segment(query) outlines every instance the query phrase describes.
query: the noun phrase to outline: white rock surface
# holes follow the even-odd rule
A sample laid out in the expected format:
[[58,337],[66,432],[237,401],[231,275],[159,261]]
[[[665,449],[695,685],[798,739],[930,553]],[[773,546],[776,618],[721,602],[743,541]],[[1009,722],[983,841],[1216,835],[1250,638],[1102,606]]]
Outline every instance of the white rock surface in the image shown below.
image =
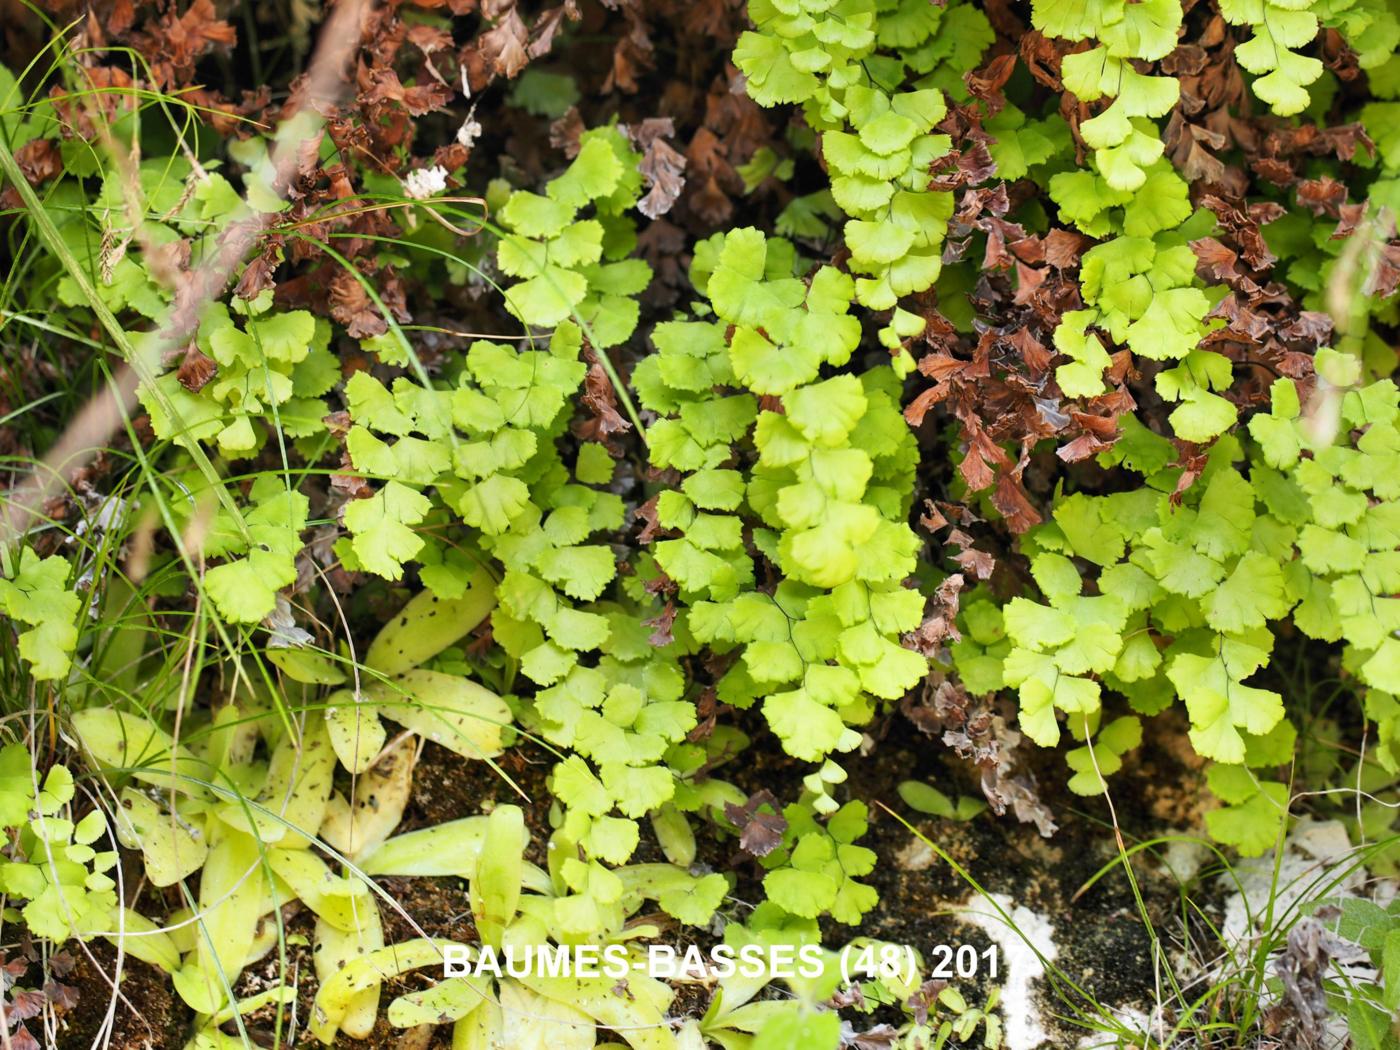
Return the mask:
[[[1053,926],[1048,919],[1023,906],[1014,905],[1010,897],[1003,894],[990,894],[990,900],[974,893],[957,911],[961,919],[981,929],[998,947],[1002,1013],[1005,1020],[1003,1050],[1037,1050],[1050,1038],[1045,1028],[1035,985],[1046,975],[1042,959],[1053,962],[1058,955]],[[1011,918],[1009,925],[1002,912]]]
[[1260,929],[1271,916],[1274,925],[1296,918],[1296,906],[1302,901],[1327,897],[1355,895],[1367,876],[1359,866],[1344,874],[1351,863],[1352,848],[1343,825],[1339,821],[1317,822],[1305,818],[1299,821],[1295,831],[1287,837],[1276,874],[1274,854],[1240,861],[1234,870],[1239,883],[1225,875],[1225,887],[1233,892],[1226,902],[1221,934],[1232,948]]

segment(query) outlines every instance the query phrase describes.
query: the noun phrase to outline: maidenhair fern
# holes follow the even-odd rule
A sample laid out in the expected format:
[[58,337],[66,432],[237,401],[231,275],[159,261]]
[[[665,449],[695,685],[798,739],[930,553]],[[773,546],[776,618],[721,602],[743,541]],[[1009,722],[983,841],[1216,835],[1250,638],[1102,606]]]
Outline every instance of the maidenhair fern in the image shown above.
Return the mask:
[[[922,618],[923,598],[900,584],[913,570],[916,540],[906,524],[914,454],[889,371],[818,379],[822,364],[845,364],[859,337],[858,321],[850,315],[853,281],[831,267],[820,267],[806,281],[793,275],[792,246],[740,229],[698,256],[693,274],[721,321],[673,322],[656,330],[657,354],[637,378],[645,406],[667,414],[647,432],[653,463],[682,473],[681,486],[657,497],[655,558],[690,607],[689,625],[698,640],[724,651],[737,646],[744,656],[719,683],[720,698],[745,708],[762,696],[764,716],[790,753],[812,760],[856,745],[875,698],[895,699],[924,674],[924,661],[897,641]],[[779,568],[784,579],[771,595],[752,590],[756,556]],[[760,410],[757,395],[775,399],[774,408]]]
[[78,641],[78,616],[83,603],[68,584],[72,566],[61,556],[40,557],[35,551],[26,549],[18,552],[10,568],[0,580],[0,610],[21,628],[18,635],[18,652],[29,664],[31,672],[36,679],[61,679],[67,675],[71,666],[71,657]]
[[1064,56],[1061,71],[1064,87],[1085,102],[1112,100],[1100,113],[1080,125],[1080,136],[1093,149],[1096,168],[1111,190],[1131,193],[1142,188],[1147,179],[1147,168],[1163,154],[1164,145],[1151,120],[1169,113],[1179,98],[1179,86],[1173,77],[1141,74],[1133,62],[1159,60],[1175,50],[1183,12],[1176,0],[1148,0],[1142,4],[1112,0],[1083,4],[1043,1],[1032,4],[1032,24],[1045,35],[1076,42],[1090,39],[1095,47]]
[[[1394,697],[1400,690],[1400,603],[1388,596],[1400,589],[1400,516],[1394,472],[1400,399],[1389,378],[1360,386],[1354,360],[1324,349],[1318,367],[1344,388],[1337,436],[1319,433],[1302,419],[1298,389],[1289,378],[1274,383],[1272,412],[1253,417],[1249,442],[1226,436],[1215,443],[1200,479],[1177,505],[1170,496],[1176,471],[1155,470],[1138,490],[1105,497],[1074,496],[1061,501],[1053,521],[1027,535],[1032,570],[1042,601],[1014,597],[1003,613],[1011,647],[1002,658],[1001,680],[1019,691],[1021,728],[1036,742],[1049,747],[1060,739],[1060,719],[1081,738],[1103,717],[1106,687],[1141,715],[1155,714],[1177,699],[1186,705],[1195,752],[1220,764],[1210,778],[1228,804],[1246,807],[1252,817],[1214,817],[1212,831],[1254,853],[1275,841],[1257,822],[1264,815],[1275,830],[1285,812],[1275,797],[1282,785],[1255,784],[1242,768],[1276,766],[1291,757],[1295,728],[1286,720],[1283,696],[1253,682],[1275,649],[1274,624],[1287,621],[1308,637],[1345,643],[1343,662],[1372,690],[1365,704],[1378,720],[1377,759],[1392,771],[1400,767]],[[1109,773],[1118,761],[1103,761],[1103,747],[1116,756],[1137,740],[1117,729],[1113,740],[1099,740],[1099,773]],[[1140,467],[1160,438],[1138,435]],[[1095,594],[1087,595],[1073,557],[1088,567]],[[1071,753],[1070,763],[1081,777],[1089,770]],[[954,652],[960,663],[976,654]]]
[[[910,2],[877,4],[870,0],[844,0],[835,4],[812,0],[780,4],[764,0],[749,5],[757,31],[742,34],[733,60],[746,75],[751,96],[762,105],[801,103],[809,124],[821,133],[821,152],[830,173],[832,197],[849,218],[843,230],[855,281],[854,299],[869,309],[894,311],[879,335],[903,373],[913,366],[901,343],[923,331],[924,318],[899,306],[900,298],[932,288],[942,270],[941,247],[953,204],[952,193],[928,189],[930,167],[950,150],[951,140],[934,129],[946,115],[942,81],[974,66],[987,40],[985,17],[967,5],[943,10]],[[912,88],[903,87],[910,74],[917,78]]]

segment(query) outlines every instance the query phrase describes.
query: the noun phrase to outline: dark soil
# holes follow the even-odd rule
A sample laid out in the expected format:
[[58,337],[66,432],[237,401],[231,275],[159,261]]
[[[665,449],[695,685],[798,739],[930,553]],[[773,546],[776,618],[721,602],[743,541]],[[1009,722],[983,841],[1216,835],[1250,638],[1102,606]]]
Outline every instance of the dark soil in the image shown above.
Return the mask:
[[[1151,997],[1154,985],[1150,940],[1127,881],[1119,874],[1107,876],[1077,900],[1076,891],[1116,857],[1112,835],[1081,821],[1072,822],[1046,841],[1031,826],[984,819],[963,823],[946,820],[913,819],[921,834],[952,857],[987,892],[1006,895],[1013,906],[1023,906],[1051,922],[1059,954],[1054,964],[1094,1000],[1116,1007],[1138,1004]],[[940,859],[926,869],[911,871],[893,859],[919,845],[918,838],[890,815],[877,810],[864,843],[883,859],[868,879],[880,892],[881,902],[859,933],[921,948],[927,961],[934,946],[971,944],[980,952],[991,943],[986,934],[959,914],[970,904],[978,912],[990,911],[963,877]],[[1135,872],[1154,926],[1170,921],[1170,909],[1178,901],[1175,886],[1142,865]],[[960,989],[973,1004],[997,982],[980,979]],[[1047,1012],[1063,1011],[1065,1005],[1047,1000]],[[1082,996],[1070,999],[1083,1005]]]
[[[128,956],[123,961],[118,1000],[113,1011],[114,1019],[108,1044],[114,1050],[175,1050],[186,1043],[189,1012],[176,995],[168,977],[158,969]],[[78,1004],[60,1020],[57,1041],[58,1050],[87,1050],[101,1035],[114,992],[111,982],[116,966],[116,949],[106,941],[96,940],[84,945],[74,945],[69,949],[77,964],[65,981],[78,989]]]
[[[551,796],[545,782],[556,761],[544,749],[526,739],[492,762],[471,761],[431,741],[424,746],[414,773],[413,795],[397,833],[488,812],[495,802],[519,805],[525,812],[527,824],[536,829],[547,829]],[[545,863],[544,842],[537,837],[531,843],[527,858],[538,864]]]
[[[1053,977],[1040,984],[1043,1017],[1054,1045],[1072,1046],[1085,1031],[1052,1019],[1092,1008],[1089,1000],[1116,1009],[1152,1002],[1156,982],[1150,938],[1131,887],[1119,867],[1079,895],[1082,886],[1118,857],[1111,815],[1103,800],[1077,797],[1064,790],[1063,759],[1053,752],[1035,753],[1042,793],[1061,827],[1050,840],[1042,837],[1034,826],[986,813],[968,822],[929,818],[912,810],[898,797],[897,784],[910,778],[930,782],[948,795],[980,794],[971,773],[942,744],[919,735],[899,715],[874,730],[883,737],[868,756],[844,758],[849,777],[836,796],[864,800],[869,810],[869,832],[860,842],[880,857],[874,872],[860,880],[877,888],[881,901],[858,928],[824,923],[825,940],[833,946],[860,935],[914,946],[928,963],[935,945],[971,945],[980,953],[992,943],[984,931],[961,915],[969,904],[983,914],[991,908],[974,900],[974,887],[944,860],[933,857],[891,809],[950,857],[986,892],[1003,896],[1050,921],[1058,954],[1054,965],[1083,995]],[[1205,794],[1198,760],[1186,745],[1184,727],[1173,727],[1168,716],[1158,720],[1144,747],[1110,783],[1121,833],[1128,844],[1174,829],[1197,830]],[[1147,914],[1160,936],[1179,925],[1179,886],[1146,852],[1135,858],[1134,872]],[[737,780],[747,791],[767,787],[782,799],[795,797],[806,769],[758,740]],[[955,982],[972,1005],[978,1005],[997,982],[980,973],[975,980]],[[756,870],[735,892],[742,899],[761,899]],[[924,860],[912,871],[906,861],[922,852]]]

